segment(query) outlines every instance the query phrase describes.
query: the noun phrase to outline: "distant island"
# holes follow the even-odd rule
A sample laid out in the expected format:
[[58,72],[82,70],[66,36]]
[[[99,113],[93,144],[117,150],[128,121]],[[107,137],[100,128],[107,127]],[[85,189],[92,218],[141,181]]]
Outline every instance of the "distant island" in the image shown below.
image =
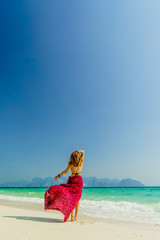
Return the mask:
[[[101,178],[91,177],[82,177],[83,179],[84,187],[143,187],[146,186],[139,181],[135,180],[129,178],[120,180],[116,179]],[[63,177],[59,178],[56,182],[53,177],[49,177],[43,178],[45,179],[38,177],[34,177],[31,182],[29,181],[24,180],[9,182],[5,182],[0,184],[0,187],[48,187],[52,185],[56,185],[66,183],[68,178],[69,177]]]

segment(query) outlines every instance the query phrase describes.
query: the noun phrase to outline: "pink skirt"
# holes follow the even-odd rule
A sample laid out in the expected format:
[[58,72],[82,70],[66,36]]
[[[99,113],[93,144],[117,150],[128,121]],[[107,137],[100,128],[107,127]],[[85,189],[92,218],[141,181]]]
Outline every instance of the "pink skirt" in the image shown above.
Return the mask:
[[62,184],[58,185],[50,186],[48,190],[46,190],[44,198],[44,202],[45,210],[50,209],[58,210],[62,212],[65,216],[64,218],[64,222],[66,222],[69,217],[72,210],[73,210],[80,199],[82,195],[83,181],[82,177],[80,175],[72,177],[70,175],[69,178],[66,184]]

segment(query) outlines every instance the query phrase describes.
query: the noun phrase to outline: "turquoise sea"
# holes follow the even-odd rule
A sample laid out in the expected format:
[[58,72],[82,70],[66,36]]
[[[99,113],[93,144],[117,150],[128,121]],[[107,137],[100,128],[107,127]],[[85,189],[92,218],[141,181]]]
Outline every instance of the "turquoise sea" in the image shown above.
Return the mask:
[[[96,217],[118,219],[127,220],[132,221],[154,223],[155,224],[160,224],[160,187],[143,187],[139,188],[83,188],[82,198],[81,198],[79,211],[85,215]],[[41,203],[44,207],[44,193],[49,188],[0,188],[0,199],[6,199],[14,201],[28,202]]]

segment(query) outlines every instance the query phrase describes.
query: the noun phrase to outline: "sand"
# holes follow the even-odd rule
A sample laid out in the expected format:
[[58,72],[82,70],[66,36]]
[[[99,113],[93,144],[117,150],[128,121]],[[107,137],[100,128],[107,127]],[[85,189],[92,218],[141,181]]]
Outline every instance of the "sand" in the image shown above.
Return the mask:
[[95,240],[102,238],[110,240],[135,240],[139,239],[150,240],[160,240],[160,226],[158,225],[141,223],[122,221],[110,219],[104,219],[92,218],[85,216],[81,214],[79,208],[79,219],[75,222],[71,222],[70,219],[66,222],[63,222],[64,216],[61,212],[53,210],[49,210],[45,211],[42,205],[38,204],[6,201],[2,200],[0,202],[0,240],[45,240],[56,239],[54,240],[62,239],[71,240],[88,239]]

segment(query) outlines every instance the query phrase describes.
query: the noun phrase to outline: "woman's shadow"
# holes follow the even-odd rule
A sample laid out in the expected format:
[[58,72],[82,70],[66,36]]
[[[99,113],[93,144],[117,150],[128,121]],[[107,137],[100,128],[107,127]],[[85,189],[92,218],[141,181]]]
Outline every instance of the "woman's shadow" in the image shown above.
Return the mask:
[[15,218],[19,220],[24,220],[33,221],[40,222],[55,223],[63,223],[63,221],[58,219],[48,218],[33,217],[27,216],[4,216],[2,217],[11,218]]

